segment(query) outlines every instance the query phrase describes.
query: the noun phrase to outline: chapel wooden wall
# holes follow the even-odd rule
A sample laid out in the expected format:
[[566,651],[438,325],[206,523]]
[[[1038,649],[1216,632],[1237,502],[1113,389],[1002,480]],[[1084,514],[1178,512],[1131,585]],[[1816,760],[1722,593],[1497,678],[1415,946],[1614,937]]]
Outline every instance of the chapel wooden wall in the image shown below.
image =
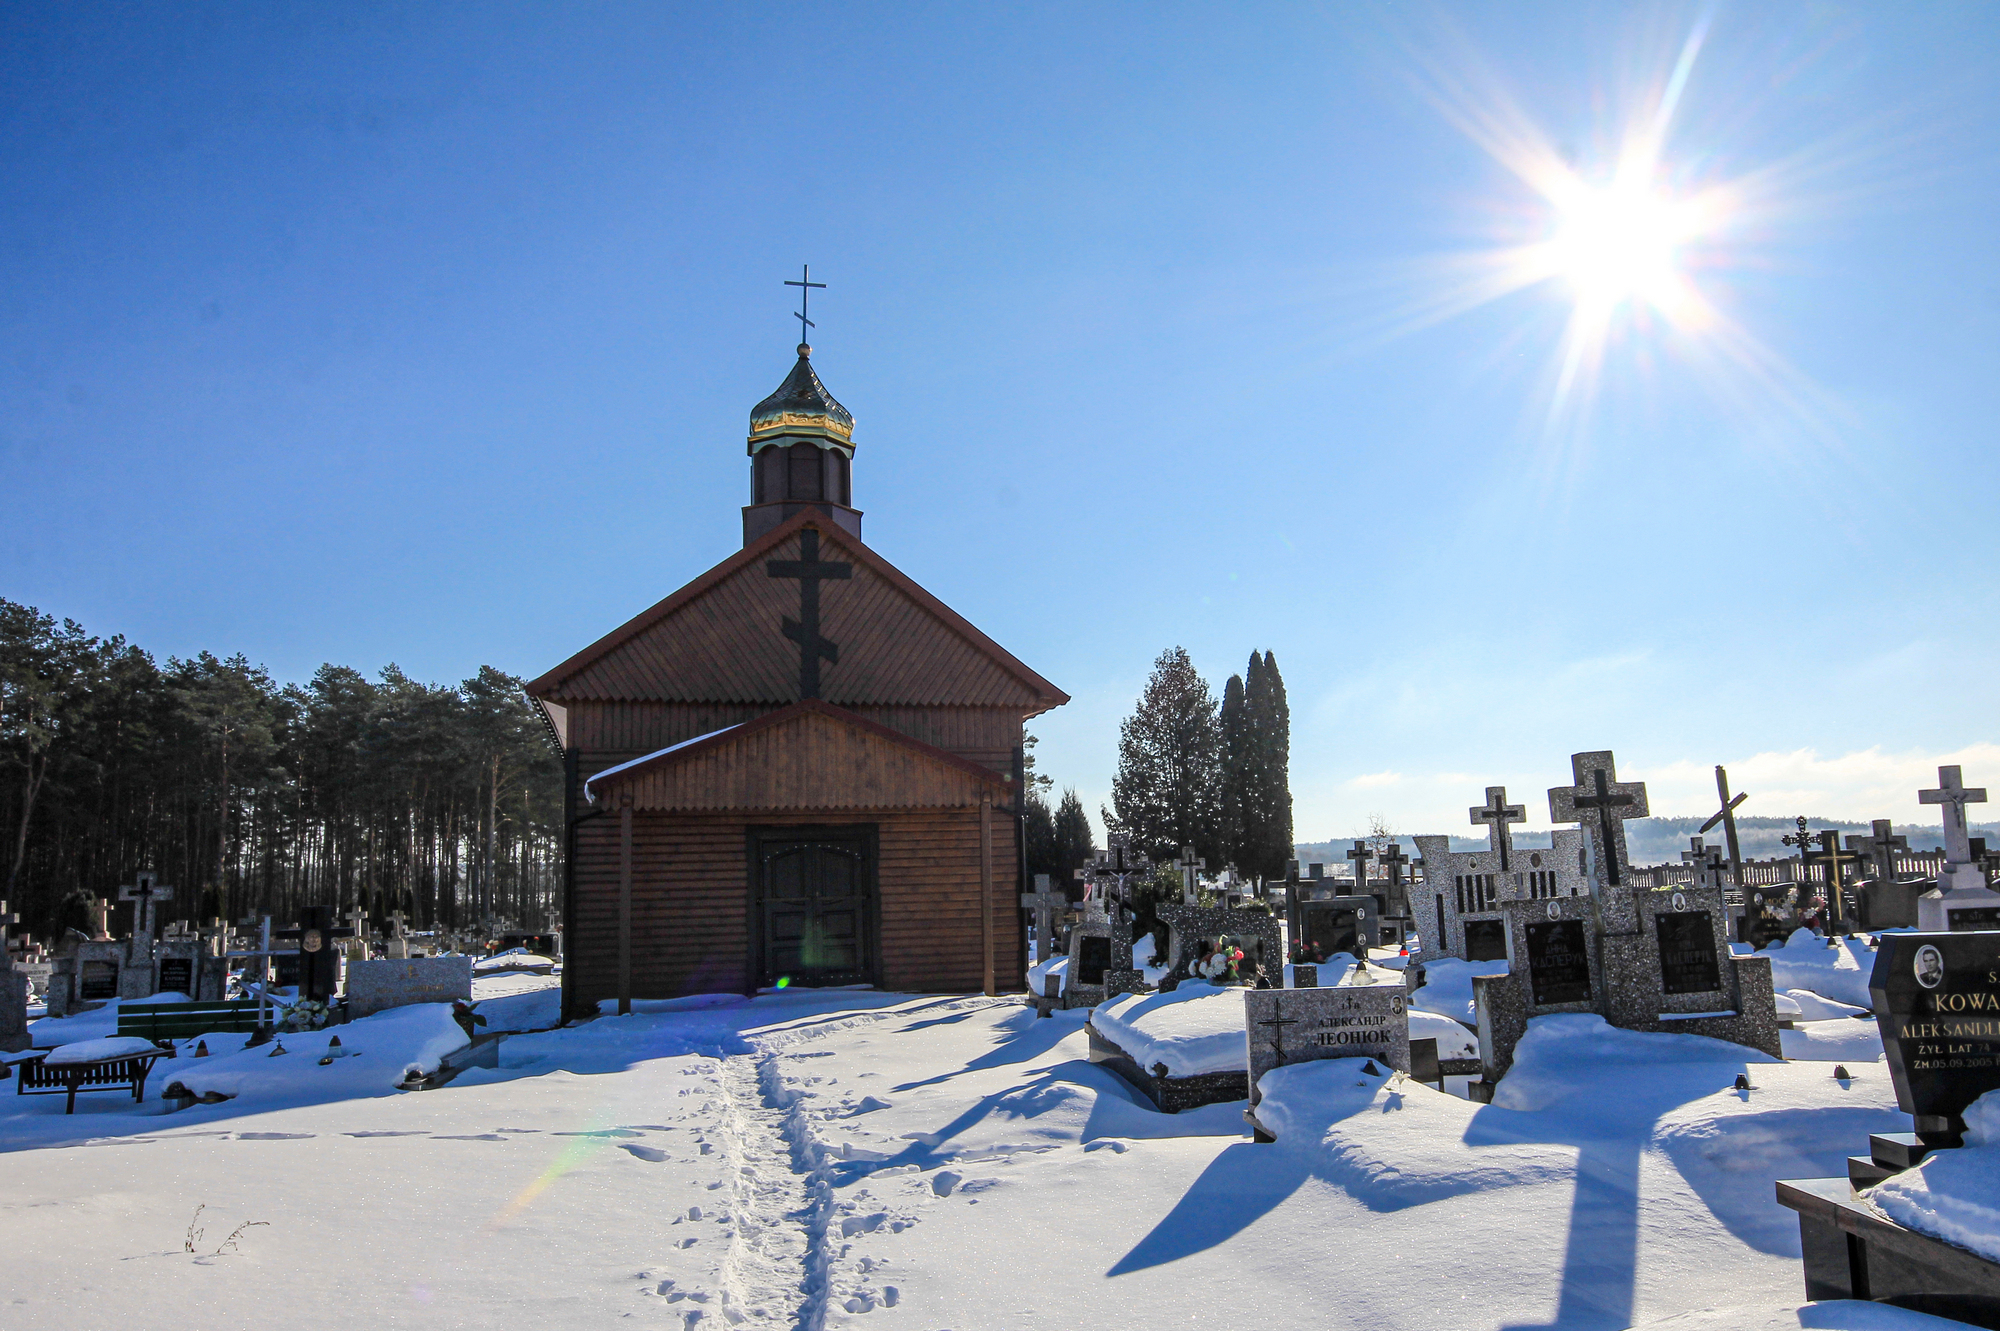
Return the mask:
[[[877,904],[880,988],[910,992],[980,992],[985,982],[980,914],[980,809],[963,807],[914,810],[695,814],[636,811],[633,816],[633,890],[632,993],[635,998],[666,998],[701,992],[746,992],[751,985],[749,873],[746,849],[748,827],[874,823],[879,827]],[[565,968],[576,1008],[617,996],[617,922],[620,856],[618,816],[614,811],[578,825],[574,853],[574,902],[565,943]],[[996,987],[1003,992],[1021,990],[1022,932],[1014,820],[996,806],[991,814],[993,875],[992,906]]]

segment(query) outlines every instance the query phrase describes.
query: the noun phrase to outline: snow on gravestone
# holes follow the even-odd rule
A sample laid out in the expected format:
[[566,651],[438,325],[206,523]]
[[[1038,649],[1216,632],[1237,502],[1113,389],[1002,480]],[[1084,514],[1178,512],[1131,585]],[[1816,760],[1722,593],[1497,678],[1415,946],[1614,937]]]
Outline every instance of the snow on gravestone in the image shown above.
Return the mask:
[[1409,1022],[1401,975],[1382,970],[1387,979],[1380,983],[1344,984],[1327,988],[1252,990],[1244,991],[1248,1053],[1249,1097],[1253,1107],[1258,1100],[1257,1081],[1272,1068],[1316,1059],[1368,1057],[1403,1072],[1409,1072]]
[[347,967],[347,993],[350,1016],[357,1019],[383,1010],[412,1004],[471,1000],[472,958],[466,955],[451,956],[389,960],[353,961]]
[[1899,1108],[1916,1118],[1918,1132],[1961,1133],[1964,1109],[1989,1090],[2000,1089],[2000,931],[1884,935],[1870,980],[1870,991]]

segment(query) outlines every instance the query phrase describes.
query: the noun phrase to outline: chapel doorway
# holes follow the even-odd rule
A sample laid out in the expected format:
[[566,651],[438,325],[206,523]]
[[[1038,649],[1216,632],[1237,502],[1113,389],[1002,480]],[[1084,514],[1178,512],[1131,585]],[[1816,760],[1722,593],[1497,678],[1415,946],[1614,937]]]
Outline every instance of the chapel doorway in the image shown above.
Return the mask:
[[757,940],[756,979],[757,986],[824,986],[871,983],[876,980],[876,866],[874,826],[762,828],[751,831],[752,925]]

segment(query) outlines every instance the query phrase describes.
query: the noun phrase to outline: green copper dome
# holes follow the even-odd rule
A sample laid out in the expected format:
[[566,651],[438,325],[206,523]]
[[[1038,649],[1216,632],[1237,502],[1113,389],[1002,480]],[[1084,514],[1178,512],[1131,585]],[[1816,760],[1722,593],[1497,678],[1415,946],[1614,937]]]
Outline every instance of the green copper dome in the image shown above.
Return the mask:
[[810,347],[802,342],[798,349],[798,360],[779,388],[754,407],[750,419],[749,452],[754,455],[761,447],[787,436],[823,438],[851,454],[852,416],[827,390],[810,365]]

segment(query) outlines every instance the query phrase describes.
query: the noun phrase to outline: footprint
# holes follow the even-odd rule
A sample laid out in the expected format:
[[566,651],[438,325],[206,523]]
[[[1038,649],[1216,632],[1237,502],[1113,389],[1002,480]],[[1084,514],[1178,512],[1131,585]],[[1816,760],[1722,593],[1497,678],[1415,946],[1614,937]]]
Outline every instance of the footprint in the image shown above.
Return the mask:
[[951,1170],[940,1170],[932,1177],[931,1186],[934,1194],[940,1198],[949,1197],[963,1179],[962,1174]]
[[658,1163],[666,1161],[668,1157],[667,1152],[662,1149],[629,1143],[621,1143],[621,1148],[635,1157],[649,1162]]
[[873,1232],[881,1227],[888,1219],[887,1212],[878,1212],[865,1216],[853,1216],[843,1217],[840,1222],[840,1230],[843,1238],[849,1238],[857,1234]]
[[236,1134],[235,1140],[276,1141],[313,1139],[318,1134],[304,1133],[262,1132],[242,1132]]
[[432,1140],[469,1140],[492,1141],[504,1141],[508,1139],[496,1133],[486,1133],[484,1134],[442,1134],[433,1136]]
[[366,1130],[349,1132],[342,1134],[354,1138],[386,1138],[427,1135],[419,1130],[398,1131],[394,1130]]

